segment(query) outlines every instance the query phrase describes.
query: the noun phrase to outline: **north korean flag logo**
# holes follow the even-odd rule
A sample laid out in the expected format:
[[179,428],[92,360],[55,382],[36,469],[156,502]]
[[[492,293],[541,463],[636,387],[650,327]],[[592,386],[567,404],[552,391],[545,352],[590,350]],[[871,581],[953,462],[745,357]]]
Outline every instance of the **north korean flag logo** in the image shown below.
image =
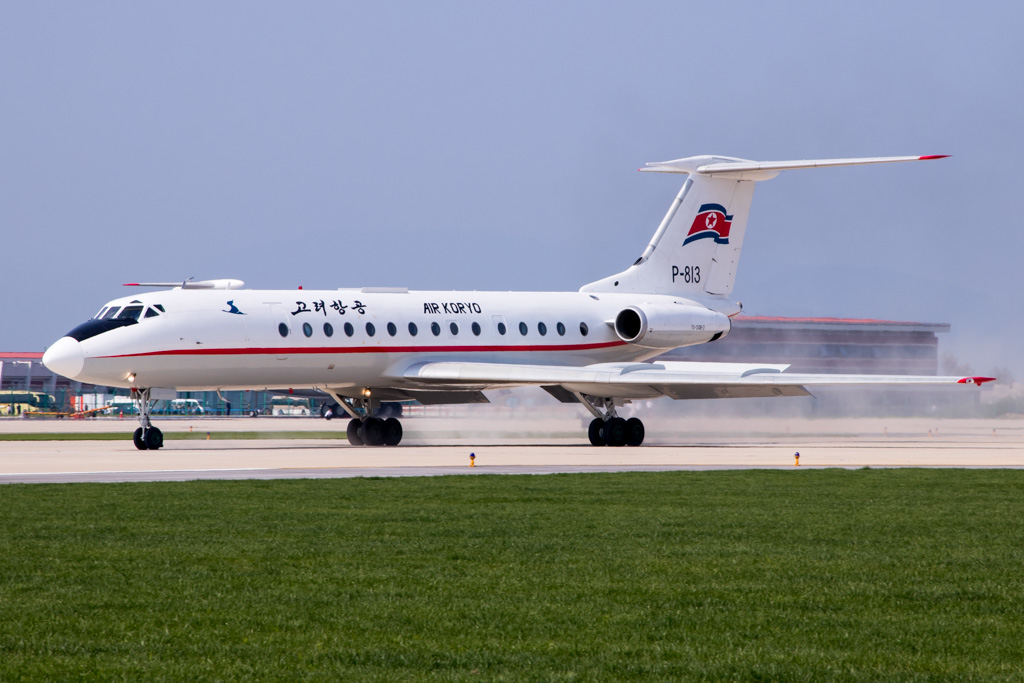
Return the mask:
[[710,203],[701,206],[684,241],[683,246],[700,239],[711,238],[718,244],[728,244],[731,225],[733,216],[726,213],[726,209],[720,204]]

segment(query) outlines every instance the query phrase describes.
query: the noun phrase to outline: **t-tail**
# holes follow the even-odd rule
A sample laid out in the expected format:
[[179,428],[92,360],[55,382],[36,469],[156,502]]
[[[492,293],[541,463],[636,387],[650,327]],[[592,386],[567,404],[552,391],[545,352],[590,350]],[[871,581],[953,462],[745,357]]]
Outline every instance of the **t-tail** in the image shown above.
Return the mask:
[[732,291],[747,225],[755,182],[772,179],[782,170],[925,160],[943,158],[949,155],[934,155],[772,162],[760,162],[720,156],[699,156],[648,164],[641,171],[689,174],[687,179],[640,258],[626,271],[586,285],[579,291],[639,293],[674,295],[691,299],[727,301]]

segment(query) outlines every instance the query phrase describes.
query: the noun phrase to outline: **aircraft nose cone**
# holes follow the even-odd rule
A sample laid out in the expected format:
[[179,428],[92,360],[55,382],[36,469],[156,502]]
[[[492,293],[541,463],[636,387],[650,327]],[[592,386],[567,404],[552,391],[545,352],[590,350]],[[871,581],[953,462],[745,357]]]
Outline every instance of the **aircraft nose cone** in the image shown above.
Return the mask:
[[65,336],[59,339],[46,350],[42,359],[43,363],[49,370],[73,380],[84,369],[84,353],[79,342],[73,338]]

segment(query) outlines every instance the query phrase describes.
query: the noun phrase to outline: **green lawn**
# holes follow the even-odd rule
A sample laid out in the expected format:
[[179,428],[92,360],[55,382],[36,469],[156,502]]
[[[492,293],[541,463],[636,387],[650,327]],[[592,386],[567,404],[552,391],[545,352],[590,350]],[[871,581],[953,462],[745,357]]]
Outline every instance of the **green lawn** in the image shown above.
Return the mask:
[[793,470],[274,481],[0,486],[0,680],[40,679],[483,680],[789,680],[1024,679],[1024,470]]

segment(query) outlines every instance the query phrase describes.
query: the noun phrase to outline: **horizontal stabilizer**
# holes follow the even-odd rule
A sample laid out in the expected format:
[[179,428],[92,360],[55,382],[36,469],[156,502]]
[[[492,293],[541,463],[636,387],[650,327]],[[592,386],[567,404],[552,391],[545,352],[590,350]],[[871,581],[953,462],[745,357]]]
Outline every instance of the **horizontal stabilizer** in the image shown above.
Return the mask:
[[788,170],[876,164],[928,160],[946,158],[950,155],[937,155],[858,158],[761,162],[735,158],[706,155],[661,162],[651,162],[639,170],[645,172],[678,173],[696,174],[748,180],[768,180],[781,171]]

